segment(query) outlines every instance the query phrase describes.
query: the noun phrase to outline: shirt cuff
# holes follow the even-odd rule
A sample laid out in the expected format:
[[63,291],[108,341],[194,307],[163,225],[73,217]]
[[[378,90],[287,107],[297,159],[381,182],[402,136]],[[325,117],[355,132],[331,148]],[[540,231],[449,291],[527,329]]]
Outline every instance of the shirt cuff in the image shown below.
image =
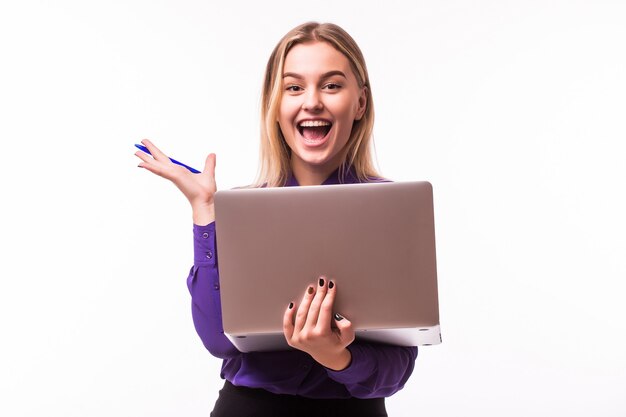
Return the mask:
[[199,266],[210,266],[215,265],[216,259],[215,221],[204,226],[193,224],[194,252],[194,265]]
[[348,367],[340,371],[335,371],[327,368],[328,375],[337,382],[345,384],[351,383],[362,380],[366,376],[371,375],[374,371],[375,361],[371,360],[359,345],[353,343],[347,347],[351,354],[352,358]]

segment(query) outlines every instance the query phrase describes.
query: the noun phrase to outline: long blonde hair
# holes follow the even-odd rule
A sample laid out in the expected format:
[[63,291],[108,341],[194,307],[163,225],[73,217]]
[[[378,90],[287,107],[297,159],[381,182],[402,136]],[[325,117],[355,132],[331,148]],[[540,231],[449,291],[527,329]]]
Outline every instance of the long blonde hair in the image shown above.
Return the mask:
[[360,88],[365,87],[367,97],[365,112],[361,119],[355,121],[347,145],[347,151],[345,159],[340,166],[340,178],[344,177],[348,170],[352,169],[360,181],[365,181],[369,178],[379,177],[372,160],[372,133],[374,121],[374,107],[368,73],[362,52],[352,37],[339,26],[329,23],[308,22],[294,28],[281,39],[274,49],[268,61],[265,74],[261,100],[261,131],[260,164],[255,185],[271,187],[283,186],[290,176],[290,150],[284,138],[277,121],[282,95],[282,76],[285,58],[292,47],[298,44],[315,41],[322,41],[328,43],[347,57]]

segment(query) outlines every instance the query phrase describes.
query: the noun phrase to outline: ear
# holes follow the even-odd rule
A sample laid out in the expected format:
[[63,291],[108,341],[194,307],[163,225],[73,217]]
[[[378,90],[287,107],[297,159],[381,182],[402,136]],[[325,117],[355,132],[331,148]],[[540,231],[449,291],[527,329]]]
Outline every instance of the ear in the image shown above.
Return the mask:
[[367,108],[367,87],[365,86],[361,88],[360,96],[359,97],[357,111],[355,116],[355,120],[360,120],[363,116]]

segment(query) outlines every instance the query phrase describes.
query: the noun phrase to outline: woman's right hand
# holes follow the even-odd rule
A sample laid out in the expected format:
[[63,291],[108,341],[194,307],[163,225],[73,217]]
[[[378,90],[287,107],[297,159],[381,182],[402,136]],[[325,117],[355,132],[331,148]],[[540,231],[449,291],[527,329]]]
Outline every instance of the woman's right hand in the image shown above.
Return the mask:
[[215,179],[215,175],[216,155],[212,153],[207,156],[204,169],[200,174],[194,174],[185,167],[172,163],[169,158],[147,139],[145,139],[140,142],[149,149],[151,155],[139,150],[134,154],[143,161],[137,165],[155,174],[171,181],[183,193],[190,203],[192,207],[194,224],[205,225],[211,223],[215,219],[214,208],[214,195],[217,189]]

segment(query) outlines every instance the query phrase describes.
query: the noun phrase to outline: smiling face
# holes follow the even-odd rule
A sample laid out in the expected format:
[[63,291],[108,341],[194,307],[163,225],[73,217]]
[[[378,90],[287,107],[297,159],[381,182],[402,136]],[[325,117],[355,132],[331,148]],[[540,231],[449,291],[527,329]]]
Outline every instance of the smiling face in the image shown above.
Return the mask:
[[357,80],[346,57],[326,42],[310,42],[296,45],[288,53],[285,59],[283,73],[283,89],[278,118],[280,129],[291,151],[291,166],[294,174],[301,185],[321,183],[340,165],[345,156],[346,145],[350,137],[354,121],[360,119],[365,111],[367,98],[365,87],[359,87]]

